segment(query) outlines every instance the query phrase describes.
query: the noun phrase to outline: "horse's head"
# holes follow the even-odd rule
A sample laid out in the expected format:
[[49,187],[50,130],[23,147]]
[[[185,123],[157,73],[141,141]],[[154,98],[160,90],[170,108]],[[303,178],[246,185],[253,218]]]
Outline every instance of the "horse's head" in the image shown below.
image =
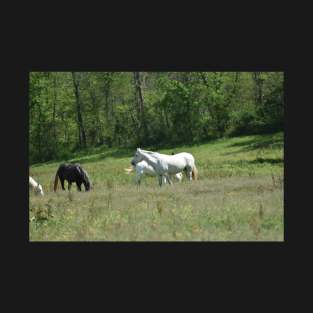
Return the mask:
[[36,193],[41,195],[44,196],[44,194],[42,186],[39,184],[38,185],[36,188]]
[[84,169],[83,172],[83,179],[85,183],[86,192],[87,191],[88,191],[92,189],[93,187],[88,175],[86,171]]
[[89,181],[86,181],[86,191],[89,191],[92,187]]
[[134,166],[139,162],[143,160],[142,154],[141,153],[141,149],[139,148],[137,148],[135,155],[131,162],[132,165]]

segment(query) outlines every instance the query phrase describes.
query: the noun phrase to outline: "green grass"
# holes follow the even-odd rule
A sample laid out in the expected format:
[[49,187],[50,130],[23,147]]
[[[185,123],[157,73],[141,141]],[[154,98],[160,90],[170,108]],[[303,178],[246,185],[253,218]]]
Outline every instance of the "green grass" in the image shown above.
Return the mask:
[[159,188],[157,178],[143,177],[140,189],[134,183],[134,175],[125,175],[124,168],[128,167],[135,151],[126,149],[95,149],[87,154],[78,154],[71,161],[79,162],[88,171],[95,188],[90,192],[78,192],[73,184],[71,192],[59,190],[56,194],[52,190],[53,182],[56,170],[60,162],[34,165],[30,167],[30,174],[44,186],[45,197],[37,197],[30,191],[30,213],[29,232],[31,241],[165,241],[280,241],[284,241],[283,198],[283,132],[272,135],[245,136],[218,140],[199,145],[174,147],[157,151],[166,153],[186,151],[194,155],[199,173],[199,180],[190,183],[184,179],[182,183],[176,183]]

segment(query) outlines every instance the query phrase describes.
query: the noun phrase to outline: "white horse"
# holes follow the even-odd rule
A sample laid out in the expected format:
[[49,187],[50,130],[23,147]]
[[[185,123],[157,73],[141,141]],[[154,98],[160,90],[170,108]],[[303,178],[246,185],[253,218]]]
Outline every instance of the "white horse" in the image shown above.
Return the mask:
[[173,175],[185,171],[187,178],[191,181],[192,179],[196,180],[198,172],[195,163],[194,157],[189,153],[184,152],[173,155],[160,154],[160,153],[148,151],[137,148],[136,152],[131,164],[134,165],[143,160],[145,160],[149,165],[153,167],[154,171],[157,173],[159,181],[159,185],[162,186],[162,183],[165,181],[164,176],[168,182],[172,185],[169,175]]
[[[139,186],[141,182],[141,176],[145,174],[149,176],[157,176],[157,174],[152,166],[148,164],[145,160],[142,160],[134,165],[130,168],[125,169],[126,174],[130,174],[135,168],[136,172],[136,176],[135,181]],[[173,175],[180,183],[183,177],[183,176],[181,172],[174,175]],[[165,177],[164,178],[164,183],[168,182],[167,181]]]
[[33,190],[34,190],[36,194],[39,194],[43,196],[44,194],[42,186],[37,182],[30,176],[29,177],[29,184]]

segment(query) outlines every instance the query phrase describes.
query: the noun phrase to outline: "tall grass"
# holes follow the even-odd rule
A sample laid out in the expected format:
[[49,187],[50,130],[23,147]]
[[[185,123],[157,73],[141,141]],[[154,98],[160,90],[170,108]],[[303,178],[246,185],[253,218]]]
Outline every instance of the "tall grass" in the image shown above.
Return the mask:
[[[244,241],[280,241],[284,240],[283,205],[283,152],[282,133],[271,136],[249,136],[219,140],[198,146],[175,148],[175,152],[187,151],[194,154],[200,179],[191,183],[184,179],[182,183],[177,183],[159,188],[156,178],[144,177],[139,188],[134,183],[134,175],[125,175],[124,168],[129,166],[132,155],[111,156],[109,152],[96,157],[92,154],[82,157],[78,160],[88,172],[93,182],[94,188],[91,192],[77,192],[73,186],[71,192],[58,190],[56,194],[52,190],[52,182],[59,163],[41,164],[30,168],[30,173],[42,184],[46,194],[42,198],[30,193],[30,216],[29,229],[31,241],[129,241]],[[171,153],[173,149],[159,150],[165,153]]]

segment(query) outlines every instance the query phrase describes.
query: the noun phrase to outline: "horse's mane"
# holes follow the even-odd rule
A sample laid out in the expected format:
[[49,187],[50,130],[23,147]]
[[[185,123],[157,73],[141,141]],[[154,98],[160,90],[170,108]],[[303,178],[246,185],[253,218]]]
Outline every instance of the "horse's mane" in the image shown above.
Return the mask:
[[76,166],[78,167],[82,174],[84,178],[87,182],[91,182],[90,181],[87,171],[86,173],[86,169],[85,171],[80,165]]
[[150,154],[156,154],[160,155],[160,153],[146,150],[140,149],[142,152],[152,155]]
[[90,188],[92,187],[92,184],[88,174],[87,171],[80,166],[79,167],[86,182],[89,184]]
[[154,154],[163,155],[175,155],[175,153],[173,152],[170,154],[166,154],[162,153],[162,154],[161,153],[150,151],[141,149],[139,149],[145,153],[150,154]]
[[145,153],[151,153],[149,154],[154,153],[156,152],[154,152],[142,149],[139,150]]

